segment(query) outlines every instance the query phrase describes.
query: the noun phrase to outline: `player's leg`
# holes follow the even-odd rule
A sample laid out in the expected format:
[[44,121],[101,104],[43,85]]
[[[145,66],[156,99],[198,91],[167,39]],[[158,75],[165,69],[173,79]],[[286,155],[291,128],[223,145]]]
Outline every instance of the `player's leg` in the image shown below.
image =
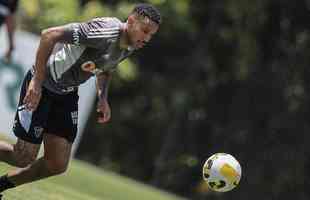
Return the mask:
[[[44,156],[36,161],[32,164],[26,167],[9,172],[8,176],[4,177],[2,182],[12,183],[8,188],[5,184],[1,184],[1,176],[0,181],[0,192],[11,187],[31,182],[62,173],[66,170],[69,162],[72,144],[75,138],[77,129],[77,117],[78,97],[77,92],[67,95],[57,95],[44,89],[42,91],[42,96],[38,107],[32,116],[30,126],[27,126],[28,121],[27,116],[29,113],[22,108],[18,113],[17,121],[14,133],[20,138],[39,144],[40,143],[43,135],[44,149]],[[30,131],[24,131],[28,127]],[[24,118],[24,120],[20,120],[20,118]],[[41,133],[44,129],[44,134]]]
[[42,141],[42,137],[43,127],[45,123],[46,116],[48,112],[48,108],[49,104],[48,99],[44,94],[37,109],[34,113],[26,110],[23,104],[23,100],[27,90],[28,85],[32,77],[31,71],[28,71],[23,81],[20,93],[20,97],[17,111],[16,112],[13,129],[14,134],[16,135],[18,139],[15,145],[12,145],[4,141],[0,141],[0,160],[5,162],[11,165],[19,167],[25,167],[35,160],[40,147]]
[[26,183],[31,182],[45,178],[51,176],[60,174],[64,172],[67,168],[69,162],[72,144],[76,136],[77,128],[77,122],[78,96],[76,92],[66,95],[60,95],[50,94],[46,91],[48,96],[51,101],[50,110],[48,113],[48,121],[47,125],[45,129],[46,133],[43,134],[44,150],[44,156],[35,162],[30,166],[26,168],[16,170],[9,173],[8,179],[13,182],[17,186]]
[[35,160],[41,144],[42,140],[42,135],[47,118],[48,110],[50,103],[49,98],[43,93],[38,107],[35,112],[28,111],[23,104],[23,100],[26,94],[28,85],[32,77],[31,71],[28,71],[23,81],[20,93],[20,97],[18,106],[15,117],[13,129],[14,134],[16,135],[18,139],[16,144],[12,145],[3,141],[0,141],[0,160],[5,162],[11,165],[19,167],[26,167],[27,165]]
[[17,144],[12,145],[3,141],[0,141],[0,160],[5,162],[16,167],[25,167],[27,166],[36,160],[40,148],[40,144],[33,144],[28,142],[21,139],[18,139],[16,143]]
[[[21,90],[19,103],[15,118],[13,130],[18,139],[16,144],[11,146],[2,141],[2,152],[0,149],[0,159],[12,165],[23,168],[29,168],[30,164],[34,162],[36,158],[42,142],[44,128],[46,124],[48,112],[49,107],[51,103],[48,96],[43,92],[40,102],[37,109],[33,112],[26,110],[24,106],[22,101],[26,93],[27,88],[28,84],[32,77],[30,70],[25,77]],[[14,182],[10,180],[7,174],[0,178],[0,192],[7,189],[15,186]]]
[[[15,186],[31,182],[62,173],[67,169],[70,158],[72,144],[76,136],[77,128],[78,97],[77,92],[66,95],[56,95],[44,90],[50,102],[47,120],[47,124],[44,129],[43,139],[44,145],[44,156],[26,168],[19,169],[9,172],[8,178]],[[40,109],[40,102],[38,109]],[[44,95],[42,95],[43,99]]]
[[27,167],[14,170],[8,173],[8,179],[16,186],[27,183],[35,181],[52,176],[60,174],[66,171],[69,163],[72,144],[66,139],[53,134],[44,134],[43,140],[44,142],[44,156],[39,159],[32,164]]
[[[18,139],[16,144],[14,145],[9,146],[10,144],[5,143],[1,142],[3,146],[8,146],[9,150],[5,149],[4,151],[0,151],[1,159],[6,162],[17,167],[26,168],[32,164],[35,161],[40,148],[40,144],[33,144],[25,141],[21,139]],[[7,189],[15,187],[15,183],[11,180],[8,178],[10,174],[5,174],[4,176],[0,177],[0,192],[1,192]],[[0,198],[1,200],[1,195]]]

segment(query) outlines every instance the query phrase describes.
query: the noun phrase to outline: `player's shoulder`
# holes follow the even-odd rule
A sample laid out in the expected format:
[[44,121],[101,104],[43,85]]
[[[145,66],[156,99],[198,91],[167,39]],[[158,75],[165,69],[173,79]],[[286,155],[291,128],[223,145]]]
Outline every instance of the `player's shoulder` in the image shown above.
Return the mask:
[[123,24],[123,22],[117,18],[115,17],[100,17],[92,19],[93,22],[96,22],[101,24],[106,28],[121,28],[121,27]]

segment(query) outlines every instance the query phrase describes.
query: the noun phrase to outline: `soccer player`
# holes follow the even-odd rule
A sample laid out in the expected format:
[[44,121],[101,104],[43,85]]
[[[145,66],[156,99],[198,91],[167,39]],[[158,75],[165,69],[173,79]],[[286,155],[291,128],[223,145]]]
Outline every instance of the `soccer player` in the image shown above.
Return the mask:
[[[96,77],[98,100],[97,111],[101,114],[98,119],[98,123],[104,123],[110,120],[111,112],[108,100],[108,86],[111,75],[119,63],[130,55],[136,50],[141,48],[149,42],[154,34],[158,31],[161,20],[160,12],[150,4],[138,4],[129,15],[125,23],[114,17],[97,18],[84,23],[73,23],[62,26],[48,28],[42,32],[34,66],[26,75],[21,89],[19,105],[16,113],[13,131],[18,138],[16,144],[12,145],[4,142],[0,142],[0,160],[19,168],[9,172],[0,178],[0,192],[21,185],[65,172],[68,166],[72,144],[76,136],[78,111],[78,87],[92,76]],[[44,145],[44,154],[40,159],[36,159],[42,140]]]
[[4,60],[7,62],[10,62],[13,50],[14,50],[14,42],[15,22],[15,16],[14,16],[16,12],[18,3],[18,0],[0,0],[0,26],[2,26],[5,22],[7,28],[9,45],[4,56]]

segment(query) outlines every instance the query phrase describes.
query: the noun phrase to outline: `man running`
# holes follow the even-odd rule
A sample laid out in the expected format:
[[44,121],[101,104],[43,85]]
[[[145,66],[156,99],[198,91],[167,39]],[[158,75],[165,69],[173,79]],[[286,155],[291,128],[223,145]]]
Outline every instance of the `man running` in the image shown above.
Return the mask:
[[[101,113],[98,119],[99,124],[109,121],[111,114],[108,98],[108,85],[111,75],[119,63],[133,53],[134,50],[141,48],[150,41],[152,37],[158,30],[161,20],[160,12],[150,4],[138,4],[129,15],[125,23],[114,17],[97,18],[84,23],[74,23],[48,29],[43,31],[37,52],[35,65],[26,75],[21,90],[20,99],[14,123],[13,132],[18,138],[16,144],[12,145],[0,141],[0,160],[19,168],[9,172],[0,178],[0,192],[21,185],[65,172],[68,166],[72,144],[76,136],[78,112],[78,87],[92,76],[96,76],[98,100],[97,110]],[[44,144],[44,154],[42,158],[36,159],[42,140]]]

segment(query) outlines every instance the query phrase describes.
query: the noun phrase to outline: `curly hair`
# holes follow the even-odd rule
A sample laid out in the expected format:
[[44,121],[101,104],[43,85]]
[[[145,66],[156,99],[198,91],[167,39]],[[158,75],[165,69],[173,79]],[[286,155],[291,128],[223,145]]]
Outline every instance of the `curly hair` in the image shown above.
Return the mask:
[[160,24],[161,22],[161,16],[159,10],[152,5],[150,4],[145,3],[141,3],[141,4],[136,5],[132,12],[133,13],[137,13],[137,14],[142,16],[147,17],[151,20],[157,24]]

